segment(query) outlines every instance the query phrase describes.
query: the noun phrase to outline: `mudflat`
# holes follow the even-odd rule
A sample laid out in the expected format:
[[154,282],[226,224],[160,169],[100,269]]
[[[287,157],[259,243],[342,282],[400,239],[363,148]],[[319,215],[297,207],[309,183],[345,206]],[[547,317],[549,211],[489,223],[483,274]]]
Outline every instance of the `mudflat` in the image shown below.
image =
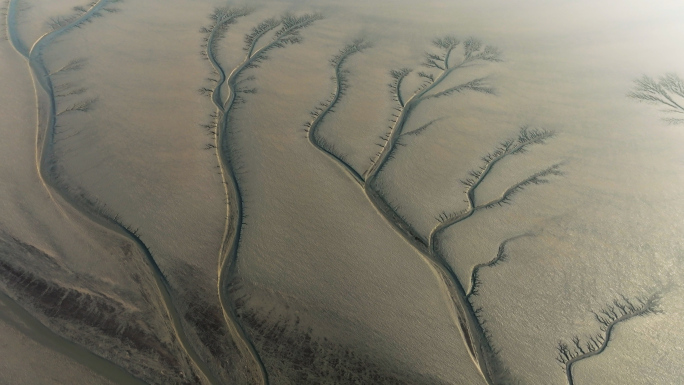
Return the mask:
[[684,382],[683,317],[684,149],[684,67],[678,38],[684,30],[678,18],[684,6],[674,2],[655,5],[640,1],[619,9],[586,1],[502,3],[326,1],[235,2],[171,0],[162,2],[5,0],[3,4],[3,37],[0,43],[0,261],[0,383],[207,384],[666,384]]

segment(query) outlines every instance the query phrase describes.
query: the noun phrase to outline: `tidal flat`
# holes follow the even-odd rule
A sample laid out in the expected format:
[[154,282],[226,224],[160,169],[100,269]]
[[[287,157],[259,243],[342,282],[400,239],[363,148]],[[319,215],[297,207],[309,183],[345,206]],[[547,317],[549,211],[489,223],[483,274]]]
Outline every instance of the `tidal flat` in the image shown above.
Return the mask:
[[68,383],[73,384],[671,384],[684,382],[684,236],[684,123],[684,55],[680,48],[682,3],[634,1],[619,7],[587,1],[451,2],[289,0],[244,2],[174,0],[138,2],[130,0],[3,0],[0,58],[0,384]]

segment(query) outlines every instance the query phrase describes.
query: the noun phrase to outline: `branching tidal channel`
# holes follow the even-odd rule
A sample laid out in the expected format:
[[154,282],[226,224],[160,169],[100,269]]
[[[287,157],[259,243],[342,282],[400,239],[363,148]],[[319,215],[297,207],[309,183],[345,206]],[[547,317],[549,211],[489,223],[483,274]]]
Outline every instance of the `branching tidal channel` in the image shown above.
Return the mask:
[[[437,120],[409,129],[410,116],[419,106],[434,99],[472,92],[496,94],[484,77],[471,79],[457,85],[445,86],[452,74],[472,66],[501,61],[499,50],[472,38],[462,41],[452,36],[434,39],[431,51],[426,52],[421,72],[406,68],[390,70],[390,93],[395,103],[395,112],[366,168],[358,168],[318,130],[349,90],[347,64],[352,56],[372,47],[366,40],[358,39],[345,46],[331,59],[333,90],[329,97],[316,106],[305,126],[309,143],[343,170],[367,198],[370,210],[375,210],[434,270],[448,292],[448,304],[472,360],[485,382],[491,384],[507,382],[506,371],[492,344],[491,335],[485,328],[481,308],[476,308],[473,301],[482,285],[481,270],[494,267],[507,259],[506,247],[511,242],[531,234],[518,235],[502,241],[496,256],[488,262],[472,266],[467,277],[460,277],[440,244],[443,234],[482,211],[511,203],[513,196],[530,186],[548,183],[553,177],[562,175],[560,163],[549,165],[508,186],[495,198],[483,202],[477,194],[478,188],[495,175],[491,171],[534,146],[543,144],[555,135],[551,130],[521,127],[514,135],[499,142],[492,151],[481,158],[480,166],[471,171],[461,181],[463,189],[461,208],[451,208],[431,214],[435,219],[429,231],[419,231],[387,196],[387,186],[381,175],[402,146],[409,146],[414,138],[425,133]],[[235,277],[245,215],[231,114],[237,104],[245,102],[246,96],[257,91],[248,85],[255,77],[249,74],[267,58],[269,52],[302,42],[301,31],[323,17],[319,14],[286,15],[261,21],[245,36],[242,60],[232,69],[225,68],[218,56],[220,44],[230,26],[251,13],[251,8],[216,8],[211,17],[211,24],[201,29],[205,42],[202,53],[213,69],[212,87],[200,88],[200,93],[210,96],[215,109],[206,127],[214,138],[207,148],[215,152],[225,194],[225,220],[217,261],[217,293],[224,321],[243,358],[249,361],[248,376],[257,383],[269,385],[269,373],[254,343],[241,323],[236,307],[229,297],[229,288]],[[98,0],[85,7],[75,7],[76,15],[52,21],[54,29],[27,46],[17,32],[17,0],[9,0],[6,21],[8,39],[15,50],[28,64],[34,85],[38,118],[35,147],[35,165],[41,182],[52,200],[67,218],[75,216],[97,225],[135,245],[143,256],[177,340],[191,362],[209,384],[220,384],[222,376],[201,358],[187,334],[175,305],[170,285],[152,253],[139,234],[95,199],[67,184],[59,174],[55,152],[56,120],[60,114],[87,112],[97,99],[82,100],[60,112],[56,112],[56,98],[65,95],[80,95],[85,89],[64,91],[53,85],[52,76],[59,72],[79,68],[83,62],[73,61],[51,74],[43,60],[42,53],[56,38],[82,26],[105,11],[115,12],[109,7],[118,0]],[[575,335],[571,344],[561,341],[558,346],[558,361],[563,365],[568,383],[573,385],[572,370],[575,363],[605,351],[614,326],[635,317],[657,313],[658,295],[635,300],[623,297],[594,315],[602,327],[600,332],[584,341]],[[676,114],[683,109],[671,98],[683,95],[684,82],[672,75],[658,82],[645,78],[637,83],[638,88],[631,96],[640,100],[671,106]],[[406,84],[416,84],[416,79],[420,84],[415,90],[406,90]],[[410,82],[405,82],[409,77],[417,77]]]
[[[525,152],[530,146],[541,144],[554,135],[552,131],[522,127],[517,136],[503,141],[493,151],[482,158],[483,164],[463,180],[466,208],[460,211],[444,211],[436,217],[437,222],[427,236],[420,233],[400,212],[399,207],[389,204],[382,193],[383,186],[377,180],[383,169],[394,157],[398,147],[414,136],[421,135],[435,120],[413,130],[405,131],[410,115],[419,105],[428,100],[466,92],[495,93],[484,78],[478,78],[438,91],[439,87],[452,73],[478,63],[500,61],[499,50],[490,46],[484,46],[476,39],[468,39],[462,42],[451,35],[432,41],[437,53],[427,52],[423,65],[427,70],[416,72],[422,84],[410,94],[404,90],[404,80],[414,71],[408,67],[389,71],[393,81],[390,85],[390,92],[396,104],[395,111],[386,134],[380,137],[379,150],[370,160],[372,164],[363,172],[359,172],[317,131],[327,115],[331,113],[348,87],[344,65],[349,57],[369,47],[364,41],[358,40],[346,46],[331,59],[335,88],[331,96],[311,112],[312,120],[306,123],[307,137],[311,144],[340,166],[361,188],[377,212],[438,271],[449,292],[463,339],[474,362],[488,384],[498,383],[502,376],[498,360],[470,298],[476,292],[476,288],[470,288],[468,292],[450,264],[439,250],[439,237],[445,230],[466,220],[479,211],[508,203],[513,195],[529,185],[547,183],[547,177],[561,174],[560,165],[556,164],[535,173],[508,188],[497,198],[488,202],[478,202],[474,193],[498,163],[511,156]],[[473,279],[477,277],[477,270],[472,273]]]
[[[254,77],[244,76],[247,70],[258,67],[259,63],[266,59],[266,52],[301,42],[300,31],[322,17],[317,14],[307,14],[300,16],[285,15],[279,19],[272,18],[262,21],[245,38],[245,56],[241,63],[229,72],[219,63],[216,54],[218,44],[230,24],[249,13],[249,9],[219,8],[212,15],[213,24],[208,28],[203,28],[202,32],[206,33],[206,57],[211,63],[218,78],[215,83],[215,87],[210,91],[212,101],[216,108],[213,122],[210,126],[215,139],[214,146],[220,169],[226,197],[226,221],[218,261],[218,293],[224,317],[231,333],[245,355],[250,356],[258,369],[261,384],[269,384],[268,373],[255,347],[238,320],[234,306],[226,296],[228,283],[235,271],[243,224],[244,214],[242,194],[236,175],[236,168],[230,141],[230,112],[237,103],[244,101],[242,95],[256,92],[253,88],[245,88],[244,83],[250,81]],[[227,95],[222,95],[222,88],[227,84]]]
[[7,31],[9,40],[14,48],[28,63],[35,88],[38,117],[36,136],[36,167],[40,179],[57,206],[72,207],[71,211],[133,243],[145,257],[145,263],[148,267],[158,290],[161,301],[171,322],[176,338],[192,362],[210,384],[220,384],[215,375],[197,354],[185,332],[177,310],[174,304],[169,284],[154,258],[147,245],[143,241],[136,230],[122,223],[118,216],[113,215],[95,200],[73,195],[69,186],[62,182],[56,172],[54,151],[56,112],[55,90],[48,70],[42,58],[42,52],[58,37],[75,28],[81,27],[94,17],[100,16],[113,1],[101,0],[92,3],[87,7],[78,7],[78,13],[67,21],[60,23],[51,31],[43,35],[29,47],[21,41],[16,26],[17,8],[17,0],[9,0],[7,15]]

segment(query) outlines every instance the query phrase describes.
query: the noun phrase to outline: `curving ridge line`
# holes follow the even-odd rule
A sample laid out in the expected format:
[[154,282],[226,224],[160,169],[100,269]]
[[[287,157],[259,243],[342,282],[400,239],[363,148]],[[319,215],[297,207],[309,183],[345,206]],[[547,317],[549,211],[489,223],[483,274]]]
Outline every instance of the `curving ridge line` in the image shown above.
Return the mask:
[[[432,84],[415,93],[405,102],[400,96],[400,90],[397,89],[397,99],[402,107],[381,151],[369,169],[360,178],[356,177],[354,169],[349,167],[343,160],[323,148],[311,134],[311,128],[315,129],[326,114],[331,111],[331,107],[321,109],[322,113],[311,123],[308,138],[309,142],[343,168],[359,184],[372,205],[401,236],[406,241],[415,248],[424,260],[429,263],[447,288],[455,319],[473,361],[487,384],[494,384],[495,371],[490,362],[493,357],[493,352],[482,327],[468,299],[468,295],[461,282],[451,267],[439,254],[435,248],[435,237],[438,232],[448,226],[437,225],[427,240],[393,208],[379,193],[373,186],[377,176],[384,165],[389,159],[394,146],[402,134],[404,126],[412,110],[439,84],[452,72],[475,59],[469,55],[459,64],[449,68],[448,61],[454,46],[446,50],[445,59],[445,67]],[[471,209],[451,219],[455,219],[450,225],[470,217],[478,207],[474,207],[474,196],[469,193],[469,205]],[[339,74],[341,73],[340,62],[336,67],[336,88],[333,101],[338,101],[340,87]]]
[[[247,354],[251,356],[258,368],[262,384],[268,385],[269,380],[267,371],[253,343],[247,335],[237,318],[236,310],[224,293],[230,276],[235,272],[239,245],[241,237],[244,215],[242,192],[236,177],[230,153],[228,122],[229,115],[236,102],[238,79],[244,70],[255,66],[264,58],[263,54],[272,49],[300,42],[299,31],[322,17],[320,14],[306,15],[300,17],[286,16],[280,21],[270,19],[257,26],[247,40],[246,54],[242,62],[227,75],[215,57],[214,42],[217,37],[216,31],[225,23],[231,23],[237,15],[241,15],[239,11],[219,19],[211,31],[207,46],[207,57],[220,76],[212,95],[212,100],[216,107],[218,120],[215,141],[216,154],[227,200],[226,211],[226,223],[219,255],[218,280],[218,293],[221,307],[230,331]],[[256,49],[258,41],[268,32],[282,24],[282,28],[276,32],[270,42]],[[229,94],[225,102],[221,100],[220,89],[225,83],[228,87]]]
[[645,315],[651,313],[659,313],[658,305],[660,297],[658,292],[643,300],[639,299],[641,306],[640,308],[635,307],[632,303],[623,296],[623,299],[627,302],[627,306],[621,307],[622,315],[611,320],[604,318],[596,313],[594,313],[597,320],[604,325],[603,330],[604,334],[595,350],[586,352],[582,351],[582,353],[568,360],[565,364],[566,379],[569,385],[574,385],[574,381],[572,371],[573,366],[580,361],[602,353],[607,348],[614,328],[619,324],[632,318]]
[[[207,43],[207,55],[211,64],[219,74],[219,79],[212,93],[212,101],[217,109],[219,120],[215,137],[216,154],[220,169],[225,194],[227,198],[226,211],[226,222],[219,253],[218,280],[217,288],[221,309],[228,328],[243,352],[247,353],[257,365],[262,384],[268,385],[269,381],[265,366],[253,343],[238,320],[237,314],[233,304],[226,297],[224,291],[228,278],[235,269],[238,248],[241,235],[244,214],[242,195],[229,154],[229,149],[227,141],[228,121],[228,114],[234,105],[235,97],[236,78],[239,74],[249,63],[249,56],[227,76],[225,71],[216,58],[213,48],[217,32],[223,23],[232,21],[228,18],[219,21],[212,30]],[[224,103],[220,95],[220,90],[227,82],[229,93],[228,100]]]
[[[21,41],[16,30],[16,0],[10,0],[7,17],[8,34],[12,45],[16,51],[26,59],[30,67],[36,95],[36,102],[39,106],[41,98],[47,98],[47,117],[38,115],[36,150],[36,164],[39,177],[56,204],[60,205],[52,194],[54,192],[66,204],[89,220],[133,242],[145,256],[145,262],[150,269],[164,306],[178,340],[187,355],[209,383],[215,385],[220,383],[208,367],[194,350],[183,328],[180,316],[173,303],[170,285],[156,262],[149,249],[137,234],[115,219],[88,203],[71,196],[59,182],[52,164],[54,157],[54,143],[56,112],[56,103],[53,85],[47,69],[41,57],[41,51],[59,35],[83,23],[99,11],[107,4],[109,0],[100,0],[93,4],[79,17],[71,23],[43,35],[33,45],[29,51]],[[48,120],[42,122],[41,117]]]
[[494,385],[493,379],[495,376],[494,370],[490,365],[490,361],[492,357],[491,347],[486,337],[483,329],[475,313],[472,308],[472,304],[468,300],[466,292],[461,282],[456,274],[453,270],[440,256],[428,253],[420,252],[421,256],[427,261],[444,277],[443,281],[447,287],[456,313],[459,329],[473,361],[480,372],[483,378],[488,385]]

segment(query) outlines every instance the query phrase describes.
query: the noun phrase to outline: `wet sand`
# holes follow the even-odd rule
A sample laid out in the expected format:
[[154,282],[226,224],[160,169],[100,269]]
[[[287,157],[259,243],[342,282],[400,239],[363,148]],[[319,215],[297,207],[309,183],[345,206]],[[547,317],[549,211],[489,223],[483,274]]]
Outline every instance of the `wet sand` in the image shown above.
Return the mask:
[[[637,383],[672,383],[682,379],[675,339],[683,311],[675,302],[683,272],[681,260],[683,153],[684,129],[661,122],[657,109],[626,98],[633,79],[644,73],[684,72],[674,36],[681,35],[675,2],[652,7],[639,3],[621,13],[584,2],[563,5],[531,2],[521,9],[491,1],[475,5],[350,2],[342,6],[323,1],[271,3],[216,14],[217,1],[156,3],[98,2],[79,10],[71,0],[45,4],[13,0],[8,14],[9,40],[1,44],[3,82],[2,134],[4,139],[2,231],[7,240],[1,256],[7,279],[0,286],[8,299],[42,322],[35,327],[79,346],[110,361],[84,362],[78,352],[59,353],[100,373],[97,362],[119,366],[147,382],[182,383],[498,383],[507,379],[528,383],[583,383],[631,378]],[[593,315],[620,298],[637,298],[659,293],[658,314],[624,318],[603,332]],[[106,309],[127,309],[106,323],[92,323],[103,310],[49,316],[50,296],[30,290],[40,283],[52,292],[69,293]],[[611,341],[600,352],[572,362],[569,377],[557,363],[559,341],[585,340],[605,332]],[[484,60],[449,73],[471,36],[493,46],[500,48],[502,61]],[[432,39],[454,33],[461,39],[452,56],[447,39],[434,46]],[[544,129],[555,134],[527,146],[524,135]],[[52,35],[46,18],[72,14],[58,22]],[[345,51],[359,37],[369,45]],[[153,340],[157,354],[141,348]],[[136,329],[136,342],[123,338]],[[105,345],[92,342],[107,335]]]

